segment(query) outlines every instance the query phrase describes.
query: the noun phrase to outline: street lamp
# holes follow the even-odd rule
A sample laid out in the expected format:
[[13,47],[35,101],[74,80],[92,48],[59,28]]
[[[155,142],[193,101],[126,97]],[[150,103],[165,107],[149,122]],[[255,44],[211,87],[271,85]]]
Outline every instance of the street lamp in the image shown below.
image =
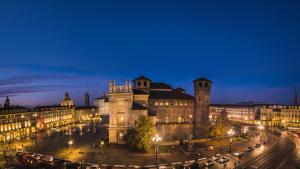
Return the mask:
[[158,155],[158,144],[162,139],[156,134],[152,139],[152,140],[155,144],[155,148],[156,158],[156,166],[158,169],[157,153]]
[[246,134],[248,130],[248,128],[246,127],[243,128],[243,133]]
[[262,131],[264,128],[264,126],[263,125],[259,125],[258,128],[260,131],[260,142],[262,142]]
[[69,140],[68,143],[70,150],[71,148],[71,147],[73,144],[73,140]]
[[101,152],[104,153],[104,144],[105,144],[103,140],[100,141]]
[[230,154],[231,152],[231,147],[232,141],[232,137],[235,133],[233,129],[231,129],[227,132],[228,134],[228,135],[230,138],[229,151]]

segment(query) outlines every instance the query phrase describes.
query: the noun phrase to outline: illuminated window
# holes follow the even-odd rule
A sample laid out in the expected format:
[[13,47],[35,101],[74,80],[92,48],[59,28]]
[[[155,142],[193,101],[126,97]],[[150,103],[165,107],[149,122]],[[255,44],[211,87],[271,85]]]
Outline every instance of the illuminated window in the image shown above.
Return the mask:
[[180,117],[178,117],[178,123],[181,123],[182,122],[182,118]]

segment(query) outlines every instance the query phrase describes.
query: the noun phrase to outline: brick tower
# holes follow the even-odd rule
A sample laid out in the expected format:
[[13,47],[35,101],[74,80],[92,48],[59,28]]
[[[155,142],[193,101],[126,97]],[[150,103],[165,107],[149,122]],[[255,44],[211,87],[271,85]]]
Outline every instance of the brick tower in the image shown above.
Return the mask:
[[200,138],[208,136],[209,114],[210,97],[211,83],[213,82],[203,77],[202,77],[193,81],[194,85],[194,94],[195,98],[194,105],[193,127],[193,134],[195,138]]

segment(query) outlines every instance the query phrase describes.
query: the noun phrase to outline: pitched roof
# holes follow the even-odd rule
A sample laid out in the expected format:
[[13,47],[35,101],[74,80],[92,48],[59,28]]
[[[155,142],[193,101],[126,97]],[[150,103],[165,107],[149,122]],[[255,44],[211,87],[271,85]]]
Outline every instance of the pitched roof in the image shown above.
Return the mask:
[[132,106],[132,110],[149,110],[147,108],[135,102],[133,102]]
[[170,91],[150,91],[150,94],[149,99],[178,99],[189,100],[193,100],[194,98],[194,97],[188,94],[176,91],[177,90],[174,90]]
[[212,83],[212,81],[202,76],[202,77],[199,78],[194,80],[193,82],[198,81],[207,81],[211,83]]
[[150,84],[150,88],[153,89],[171,89],[173,88],[169,85],[165,83],[157,82],[153,82]]
[[152,80],[142,75],[138,77],[133,80],[133,81],[140,80],[145,80],[152,81]]

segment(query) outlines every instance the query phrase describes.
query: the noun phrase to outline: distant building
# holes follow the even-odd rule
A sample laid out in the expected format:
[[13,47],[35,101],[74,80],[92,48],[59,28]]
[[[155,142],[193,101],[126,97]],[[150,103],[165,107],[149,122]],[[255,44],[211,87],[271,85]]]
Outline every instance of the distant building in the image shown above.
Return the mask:
[[34,108],[33,111],[37,113],[36,124],[37,130],[46,130],[48,129],[60,127],[65,125],[70,124],[74,122],[74,110],[72,107],[66,106],[59,106],[53,105],[55,106],[39,106]]
[[30,136],[31,134],[36,132],[35,122],[35,118],[37,114],[34,112],[32,112],[27,109],[23,107],[15,106],[11,106],[13,107],[8,107],[0,108],[0,142],[8,142],[15,139],[19,139]]
[[225,114],[231,122],[235,123],[250,124],[256,124],[259,119],[260,113],[260,109],[261,105],[248,105],[230,104],[211,104],[210,107],[209,119],[213,124],[221,114]]
[[100,114],[98,112],[98,108],[94,106],[78,106],[80,107],[75,107],[74,118],[74,122],[79,122],[79,123],[83,122],[98,121],[101,119]]
[[74,106],[74,102],[70,97],[68,93],[69,92],[65,92],[64,98],[61,102],[60,105],[63,106],[73,107]]
[[94,106],[98,107],[98,112],[101,116],[105,115],[109,115],[109,104],[108,97],[105,93],[104,95],[98,98],[94,99]]
[[87,93],[85,93],[84,100],[84,105],[87,107],[91,106],[90,105],[89,94]]
[[10,107],[10,101],[8,97],[8,95],[5,100],[5,103],[3,105],[4,108],[6,108]]
[[284,105],[286,106],[266,106],[262,108],[261,109],[261,116],[260,120],[262,124],[267,126],[274,127],[283,127],[294,130],[300,131],[300,106],[288,106]]

